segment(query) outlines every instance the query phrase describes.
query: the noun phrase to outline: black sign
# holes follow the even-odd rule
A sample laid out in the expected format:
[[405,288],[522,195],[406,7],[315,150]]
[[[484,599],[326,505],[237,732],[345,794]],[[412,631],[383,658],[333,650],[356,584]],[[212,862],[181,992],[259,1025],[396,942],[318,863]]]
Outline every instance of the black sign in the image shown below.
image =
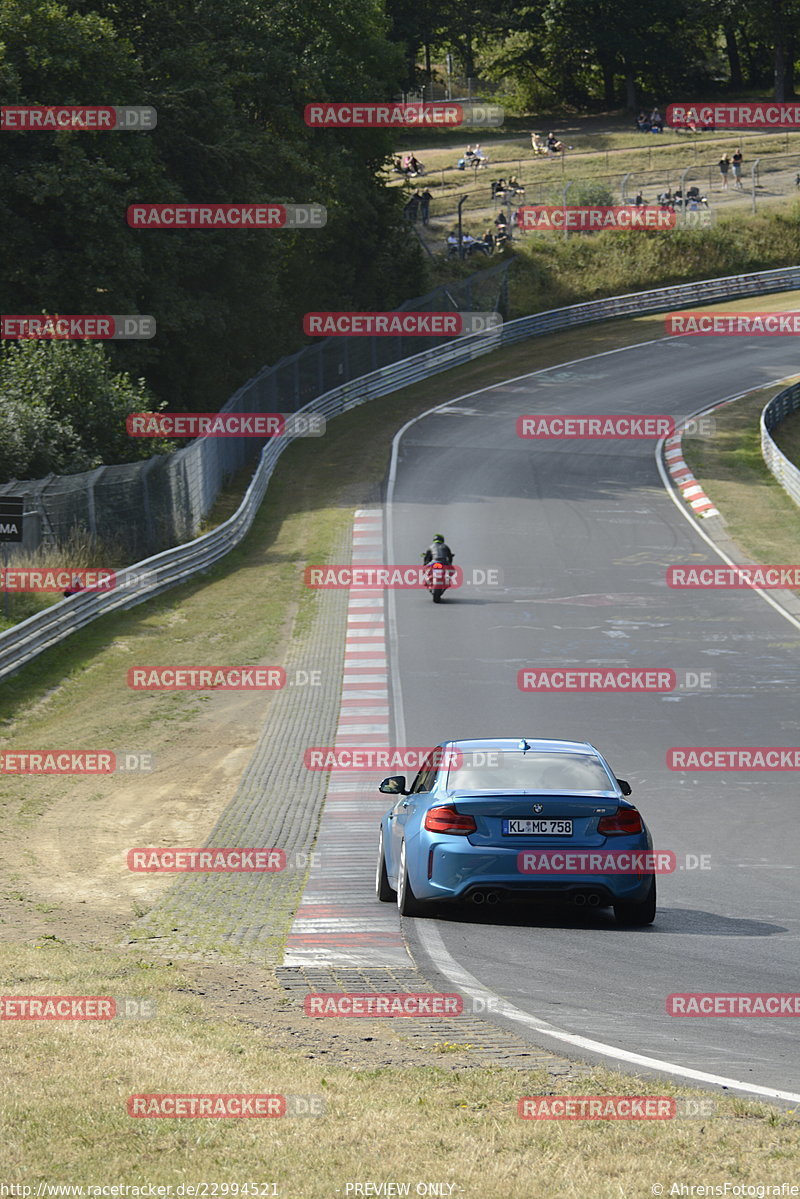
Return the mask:
[[18,543],[23,541],[23,515],[24,499],[0,495],[0,542],[11,542]]

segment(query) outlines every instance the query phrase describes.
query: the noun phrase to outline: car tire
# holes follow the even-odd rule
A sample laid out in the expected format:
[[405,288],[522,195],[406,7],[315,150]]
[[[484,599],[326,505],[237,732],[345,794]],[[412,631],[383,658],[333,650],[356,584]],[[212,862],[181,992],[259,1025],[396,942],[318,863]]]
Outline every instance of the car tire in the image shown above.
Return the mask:
[[656,885],[655,876],[651,876],[650,888],[645,899],[640,901],[621,901],[613,905],[615,916],[617,923],[628,927],[644,927],[653,923],[656,913]]
[[383,828],[381,826],[380,833],[375,886],[377,899],[382,902],[391,902],[396,901],[396,893],[390,886],[386,864],[384,846]]
[[409,879],[407,862],[405,840],[401,845],[398,874],[397,905],[400,914],[407,917],[422,915],[423,907],[414,895]]

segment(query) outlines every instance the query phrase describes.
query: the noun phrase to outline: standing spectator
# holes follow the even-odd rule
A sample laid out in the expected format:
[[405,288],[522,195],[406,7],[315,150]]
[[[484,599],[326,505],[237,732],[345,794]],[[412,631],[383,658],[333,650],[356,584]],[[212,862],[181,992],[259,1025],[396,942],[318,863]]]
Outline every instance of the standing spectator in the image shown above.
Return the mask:
[[412,222],[416,222],[421,202],[421,196],[419,191],[415,191],[404,207],[403,211],[405,216]]
[[643,206],[645,202],[642,194],[639,190],[636,195],[634,203],[638,207]]
[[743,186],[741,179],[741,173],[743,156],[740,148],[737,148],[732,158],[732,166],[733,176],[737,187],[741,190]]
[[728,190],[728,175],[731,163],[730,158],[726,152],[721,158],[719,164],[718,163],[722,181],[721,188],[723,190]]
[[420,213],[423,226],[427,226],[429,222],[429,215],[430,203],[433,198],[427,187],[420,197]]

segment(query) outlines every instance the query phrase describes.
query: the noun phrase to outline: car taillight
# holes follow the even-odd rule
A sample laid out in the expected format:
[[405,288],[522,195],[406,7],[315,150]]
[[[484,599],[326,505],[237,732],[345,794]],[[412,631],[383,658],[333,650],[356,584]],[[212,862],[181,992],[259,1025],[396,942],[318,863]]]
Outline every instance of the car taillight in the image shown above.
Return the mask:
[[615,815],[601,817],[598,823],[597,832],[607,835],[634,834],[644,831],[640,814],[636,808],[620,808]]
[[442,806],[432,808],[427,812],[424,822],[424,828],[429,831],[444,833],[466,835],[477,831],[477,824],[471,815],[457,813],[454,808]]

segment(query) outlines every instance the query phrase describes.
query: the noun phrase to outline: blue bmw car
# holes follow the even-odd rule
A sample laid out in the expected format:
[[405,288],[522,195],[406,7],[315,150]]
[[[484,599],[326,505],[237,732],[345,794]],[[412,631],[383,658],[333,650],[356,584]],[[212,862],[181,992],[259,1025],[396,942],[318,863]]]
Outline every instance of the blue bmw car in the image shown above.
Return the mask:
[[557,740],[489,739],[445,742],[433,749],[409,787],[404,776],[392,776],[381,783],[378,790],[397,799],[381,821],[375,890],[380,901],[396,902],[403,916],[423,916],[436,901],[468,901],[488,905],[503,900],[563,900],[581,907],[613,907],[618,923],[641,927],[653,922],[656,911],[656,887],[652,838],[637,808],[625,798],[632,793],[628,782],[617,779],[602,755],[590,743]]

